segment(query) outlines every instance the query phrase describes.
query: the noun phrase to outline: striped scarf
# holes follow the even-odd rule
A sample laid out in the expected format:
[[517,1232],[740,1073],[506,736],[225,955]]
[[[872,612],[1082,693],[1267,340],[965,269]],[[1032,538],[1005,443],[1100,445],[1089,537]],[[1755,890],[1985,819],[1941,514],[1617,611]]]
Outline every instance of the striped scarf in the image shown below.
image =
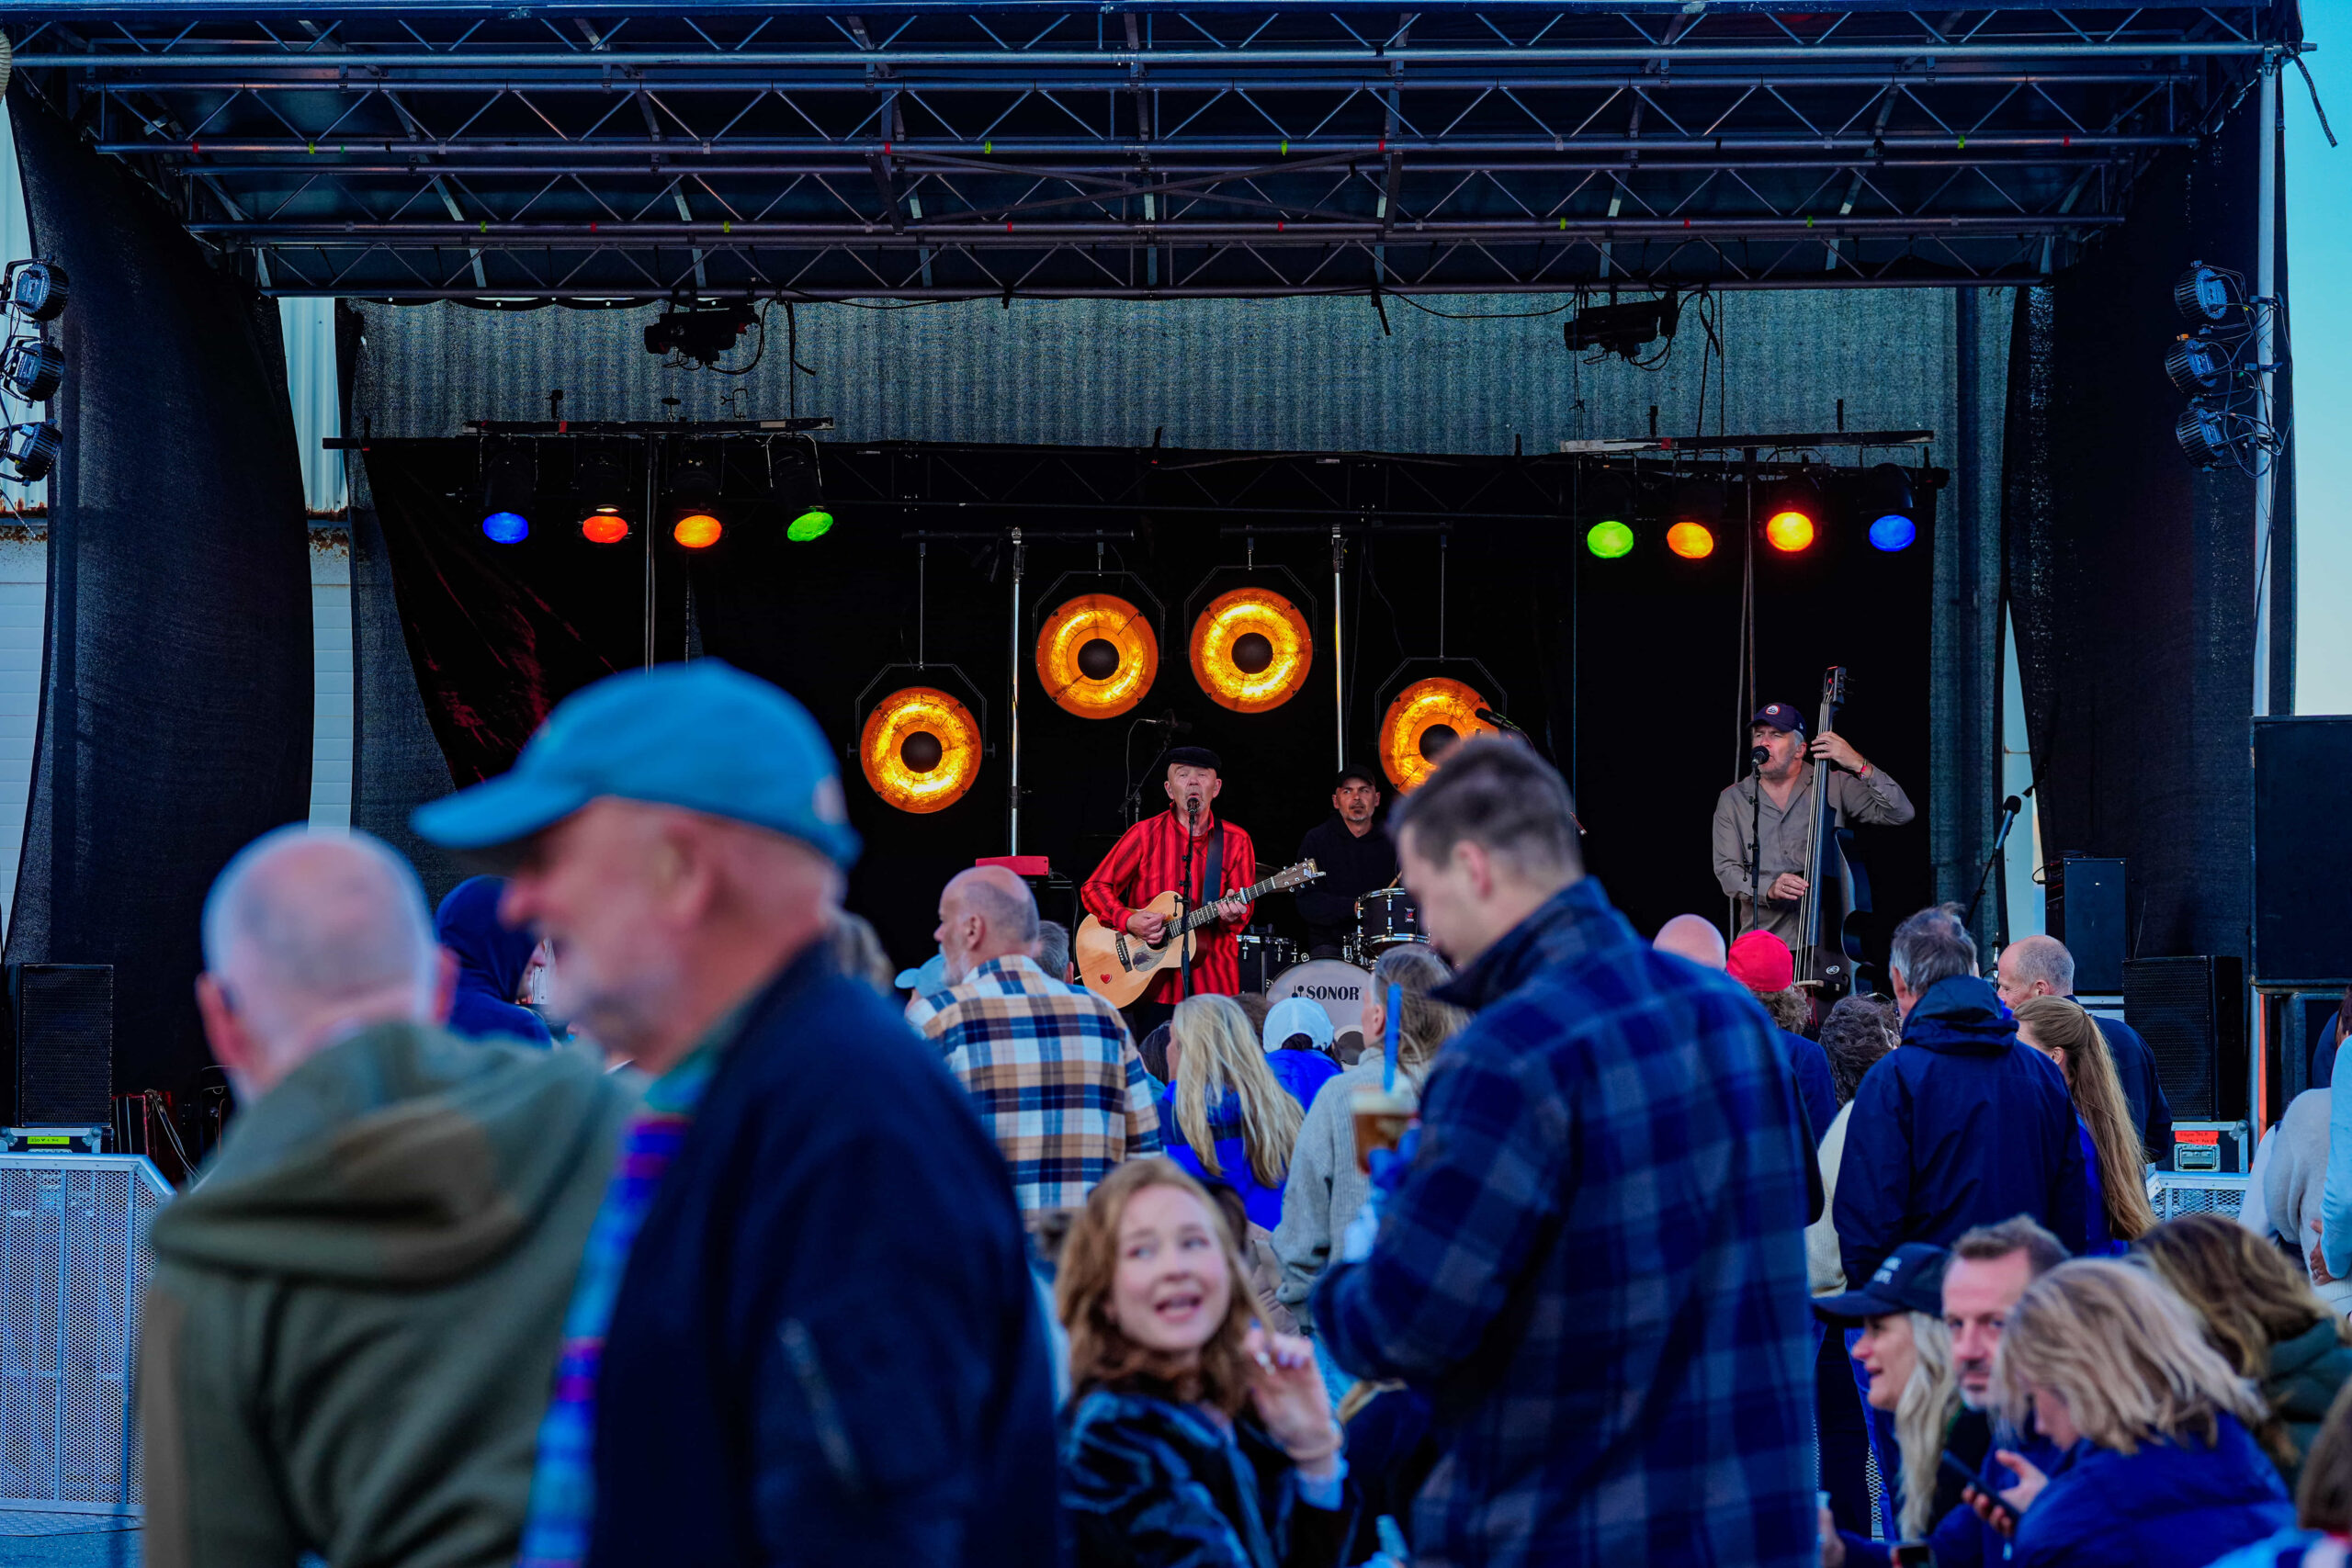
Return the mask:
[[[594,1441],[596,1386],[605,1337],[628,1257],[662,1176],[681,1146],[696,1104],[719,1058],[716,1043],[707,1043],[650,1086],[625,1134],[615,1170],[586,1244],[564,1328],[551,1402],[538,1431],[536,1466],[518,1568],[576,1568],[587,1556],[594,1507]],[[714,1032],[717,1040],[732,1033],[731,1028]]]

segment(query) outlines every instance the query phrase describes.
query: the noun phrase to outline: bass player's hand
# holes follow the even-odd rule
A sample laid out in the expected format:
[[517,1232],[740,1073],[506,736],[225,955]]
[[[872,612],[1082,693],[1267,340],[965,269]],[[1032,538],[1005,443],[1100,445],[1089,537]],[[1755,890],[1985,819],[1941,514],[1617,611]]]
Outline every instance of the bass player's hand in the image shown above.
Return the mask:
[[1775,877],[1768,888],[1767,897],[1772,900],[1791,902],[1801,900],[1805,895],[1808,885],[1804,877],[1792,873],[1783,873]]
[[1126,924],[1127,931],[1149,943],[1157,944],[1162,939],[1167,922],[1162,915],[1148,910],[1139,909],[1131,914]]

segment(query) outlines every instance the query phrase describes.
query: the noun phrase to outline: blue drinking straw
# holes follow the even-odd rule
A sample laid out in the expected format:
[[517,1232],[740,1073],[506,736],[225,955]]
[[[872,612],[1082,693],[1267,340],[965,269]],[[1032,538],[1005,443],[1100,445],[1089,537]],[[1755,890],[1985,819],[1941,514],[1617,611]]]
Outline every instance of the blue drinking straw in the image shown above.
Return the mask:
[[1385,1024],[1384,1034],[1384,1066],[1383,1084],[1384,1093],[1393,1093],[1396,1074],[1401,1009],[1401,985],[1393,983],[1387,987]]

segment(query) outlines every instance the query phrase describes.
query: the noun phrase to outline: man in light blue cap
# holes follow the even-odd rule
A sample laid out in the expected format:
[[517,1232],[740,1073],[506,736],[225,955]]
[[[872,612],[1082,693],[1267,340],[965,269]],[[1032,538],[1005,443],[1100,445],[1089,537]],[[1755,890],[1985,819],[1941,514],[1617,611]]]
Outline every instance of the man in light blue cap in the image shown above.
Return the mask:
[[805,709],[773,685],[707,659],[608,678],[561,703],[506,774],[418,810],[417,831],[509,874],[502,915],[550,942],[557,1004],[584,1032],[652,1076],[583,1257],[534,1479],[522,1563],[1053,1564],[1058,1556],[1048,1367],[1008,1175],[959,1088],[881,996],[835,972],[823,940],[857,849],[829,744]]
[[1273,1003],[1268,1011],[1261,1036],[1270,1069],[1304,1108],[1310,1107],[1323,1084],[1340,1074],[1340,1066],[1332,1053],[1335,1025],[1320,1004],[1306,997],[1290,997]]

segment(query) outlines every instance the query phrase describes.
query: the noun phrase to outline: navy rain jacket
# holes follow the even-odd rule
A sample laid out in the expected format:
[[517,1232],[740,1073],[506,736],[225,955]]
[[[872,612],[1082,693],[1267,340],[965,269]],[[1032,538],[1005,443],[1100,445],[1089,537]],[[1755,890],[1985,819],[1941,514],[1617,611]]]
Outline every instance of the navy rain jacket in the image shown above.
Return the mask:
[[537,1014],[514,1003],[527,963],[537,943],[536,933],[506,928],[500,922],[496,909],[506,885],[503,878],[479,875],[462,882],[442,899],[435,915],[435,939],[455,956],[459,969],[447,1026],[451,1032],[471,1039],[505,1038],[547,1047],[553,1043],[549,1031]]
[[2294,1526],[2295,1510],[2275,1469],[2237,1420],[2225,1414],[2218,1416],[2218,1442],[2209,1447],[2193,1436],[2142,1443],[2131,1456],[2078,1442],[2021,1518],[2010,1560],[2017,1568],[2202,1568],[2224,1553]]
[[1061,1562],[1055,1431],[1046,1334],[1006,1163],[933,1049],[871,987],[836,974],[822,943],[803,953],[747,1006],[644,1216],[614,1304],[596,1393],[595,1516],[587,1568],[790,1564],[795,1568],[1055,1568]]
[[2086,1235],[2086,1175],[2075,1111],[2060,1069],[2038,1050],[2021,1044],[1992,987],[1980,978],[1954,976],[1929,985],[1905,1021],[1901,1045],[1871,1067],[1856,1091],[1834,1198],[1834,1220],[1848,1280],[1868,1280],[1896,1246],[1916,1240],[1948,1247],[1967,1229],[2029,1213],[2074,1249]]

